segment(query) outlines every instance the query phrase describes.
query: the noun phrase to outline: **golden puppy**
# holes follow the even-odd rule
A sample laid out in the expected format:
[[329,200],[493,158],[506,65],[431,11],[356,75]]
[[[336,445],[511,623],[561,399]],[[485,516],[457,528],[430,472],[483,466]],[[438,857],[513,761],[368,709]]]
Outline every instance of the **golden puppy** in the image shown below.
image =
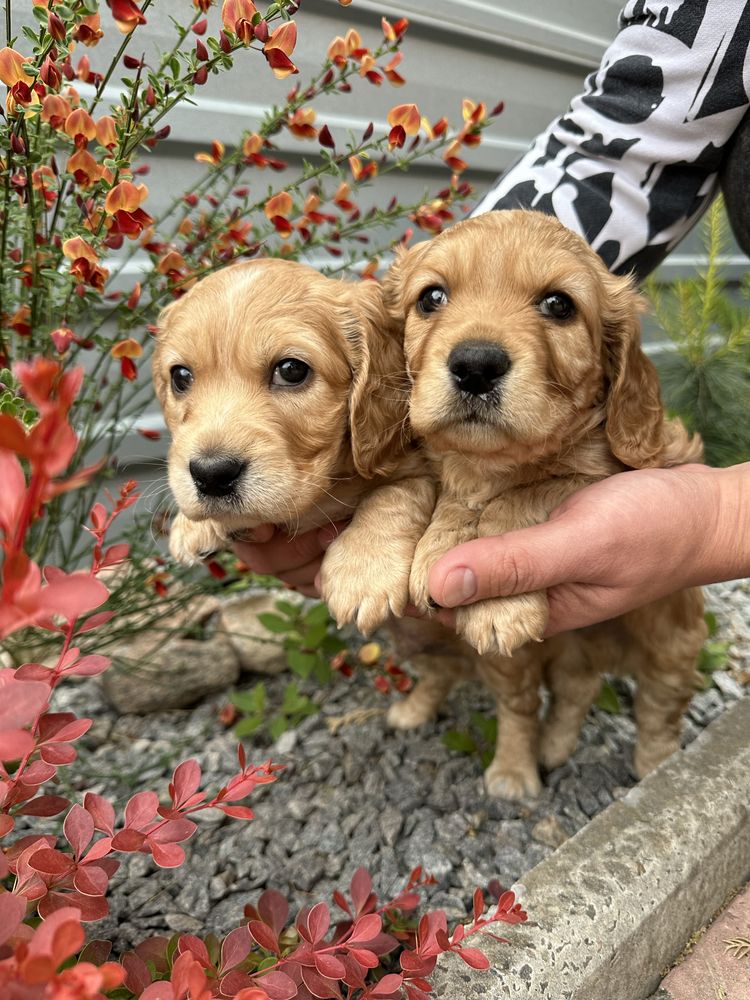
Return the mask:
[[168,461],[170,484],[180,511],[172,527],[170,546],[175,557],[188,563],[228,545],[232,536],[267,521],[294,533],[354,515],[352,523],[327,550],[322,573],[324,595],[339,623],[354,621],[366,633],[392,613],[402,614],[408,597],[408,576],[413,550],[428,521],[434,501],[434,486],[406,433],[407,395],[404,390],[401,332],[384,311],[380,286],[370,282],[348,283],[325,278],[311,268],[293,262],[270,259],[228,267],[204,279],[162,312],[153,366],[154,383],[172,438]]
[[[385,283],[393,317],[405,325],[405,360],[412,385],[409,419],[440,474],[440,494],[432,522],[418,546],[411,572],[411,597],[418,606],[429,608],[428,572],[438,558],[458,543],[540,523],[568,496],[600,478],[628,469],[671,466],[700,458],[700,442],[689,439],[680,422],[665,420],[656,372],[640,348],[638,313],[642,305],[629,279],[612,276],[589,246],[551,217],[533,211],[493,212],[461,223],[432,240],[401,253]],[[541,744],[541,761],[548,767],[559,765],[573,750],[583,718],[599,687],[601,669],[630,671],[638,678],[636,771],[641,777],[679,746],[680,720],[694,689],[696,659],[705,637],[701,594],[692,589],[644,607],[615,621],[540,644],[549,612],[545,592],[484,601],[455,609],[456,633],[481,653],[478,673],[498,698],[499,737],[496,756],[486,775],[489,791],[513,797],[537,792],[537,719],[541,671],[546,667],[553,700]],[[448,690],[450,677],[438,685],[435,676],[413,693],[423,717]]]

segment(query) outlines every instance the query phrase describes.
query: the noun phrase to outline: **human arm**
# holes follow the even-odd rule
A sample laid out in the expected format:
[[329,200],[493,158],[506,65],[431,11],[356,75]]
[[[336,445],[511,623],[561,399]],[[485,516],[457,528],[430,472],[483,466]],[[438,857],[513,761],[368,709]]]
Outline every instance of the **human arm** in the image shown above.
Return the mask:
[[612,618],[683,588],[750,575],[750,462],[723,470],[696,465],[664,470],[648,469],[618,474],[579,491],[554,510],[546,524],[466,543],[453,549],[434,564],[429,578],[431,597],[445,609],[486,599],[547,589],[550,613],[547,636]]
[[646,0],[631,0],[621,12],[619,33],[604,55],[599,69],[587,79],[584,91],[573,99],[569,109],[536,138],[527,153],[500,177],[473,212],[522,207],[545,211],[585,237],[613,271],[646,277],[693,226],[713,197],[731,139],[748,109],[750,11],[745,0],[683,0],[682,4],[667,5]]

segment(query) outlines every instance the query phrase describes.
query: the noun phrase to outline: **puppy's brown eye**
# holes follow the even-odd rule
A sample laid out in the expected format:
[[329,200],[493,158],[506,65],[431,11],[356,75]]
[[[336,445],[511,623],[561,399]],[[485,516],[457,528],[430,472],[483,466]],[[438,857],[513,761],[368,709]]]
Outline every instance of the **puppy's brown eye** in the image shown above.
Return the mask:
[[557,320],[566,320],[572,317],[575,312],[575,306],[571,299],[564,293],[553,292],[547,295],[540,300],[538,304],[539,311],[545,316]]
[[448,303],[448,295],[446,289],[438,285],[428,287],[422,291],[417,301],[417,310],[424,315],[434,312]]
[[308,364],[296,358],[284,358],[274,367],[271,383],[278,386],[299,386],[306,382],[313,371]]
[[182,394],[188,391],[194,380],[194,377],[192,372],[187,366],[177,365],[170,369],[171,384],[174,394]]

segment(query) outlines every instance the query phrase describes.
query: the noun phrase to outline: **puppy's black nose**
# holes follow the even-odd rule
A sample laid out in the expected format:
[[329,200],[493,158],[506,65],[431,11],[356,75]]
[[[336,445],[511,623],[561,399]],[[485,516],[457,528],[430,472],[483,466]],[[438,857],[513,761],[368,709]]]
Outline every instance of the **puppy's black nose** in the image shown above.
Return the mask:
[[448,359],[448,367],[458,388],[462,391],[475,396],[481,396],[490,392],[511,367],[511,359],[503,348],[489,341],[479,340],[466,340],[453,347]]
[[189,470],[197,489],[199,493],[208,496],[226,496],[234,490],[238,480],[247,467],[247,462],[231,457],[202,457],[189,461]]

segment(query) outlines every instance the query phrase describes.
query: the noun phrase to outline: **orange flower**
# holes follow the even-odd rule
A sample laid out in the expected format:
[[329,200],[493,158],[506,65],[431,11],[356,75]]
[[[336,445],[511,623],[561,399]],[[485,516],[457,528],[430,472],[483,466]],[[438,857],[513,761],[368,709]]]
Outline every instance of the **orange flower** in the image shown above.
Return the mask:
[[359,58],[359,54],[367,50],[363,48],[361,37],[355,29],[350,29],[347,33],[345,40],[346,51],[348,55],[353,55]]
[[31,59],[23,56],[13,48],[5,47],[0,52],[0,79],[7,87],[12,88],[19,83],[23,83],[30,87],[33,82],[33,77],[26,73],[24,68],[25,64],[30,63]]
[[245,46],[250,45],[254,38],[253,17],[257,14],[257,10],[252,0],[224,0],[222,8],[222,22],[226,30],[236,35]]
[[143,184],[137,186],[130,181],[125,180],[120,182],[108,192],[104,205],[105,211],[112,219],[108,226],[110,234],[126,236],[131,239],[135,238],[154,221],[140,206],[148,195],[148,188]]
[[66,121],[71,112],[70,104],[61,96],[52,94],[47,94],[42,101],[42,120],[50,125],[53,129],[58,130],[64,127]]
[[381,26],[385,40],[392,44],[397,42],[402,38],[409,26],[409,21],[405,18],[401,18],[392,25],[384,16],[381,20]]
[[137,358],[141,356],[143,352],[142,346],[135,339],[129,338],[118,342],[113,345],[110,350],[111,357],[119,359],[122,358]]
[[218,166],[223,158],[225,151],[225,147],[223,143],[215,139],[212,143],[210,153],[202,152],[195,154],[195,160],[199,162],[207,163],[214,166]]
[[19,105],[25,107],[31,104],[39,104],[39,96],[33,88],[34,78],[25,71],[25,65],[31,61],[11,48],[5,47],[0,52],[0,80],[10,89],[6,101],[6,106],[9,114],[15,114]]
[[176,280],[184,275],[187,269],[187,265],[183,256],[178,251],[172,250],[162,256],[157,263],[156,270],[160,273],[167,276],[172,280]]
[[73,175],[77,185],[85,189],[96,183],[104,176],[105,170],[87,150],[79,149],[69,158],[65,171]]
[[98,264],[99,258],[95,251],[88,242],[81,237],[73,237],[63,242],[62,247],[63,254],[72,261],[83,259],[92,264]]
[[96,134],[97,142],[102,146],[110,150],[114,148],[117,143],[116,125],[114,119],[110,116],[104,115],[96,124]]
[[21,336],[29,336],[31,333],[31,327],[30,325],[31,313],[29,305],[22,305],[16,311],[7,321],[8,326]]
[[293,200],[290,194],[286,191],[282,191],[269,199],[265,204],[264,211],[267,217],[272,220],[275,217],[280,217],[287,220],[293,209]]
[[348,54],[345,39],[340,36],[336,36],[331,42],[327,51],[327,58],[335,64],[339,66],[344,66],[348,58]]
[[364,164],[359,156],[351,156],[348,160],[351,172],[355,182],[365,181],[370,178],[377,176],[378,170],[378,164],[374,161],[368,161]]
[[35,191],[43,196],[45,208],[49,209],[54,203],[57,197],[57,182],[55,173],[50,166],[42,165],[34,170],[32,174],[32,184]]
[[140,9],[133,0],[106,0],[119,30],[124,34],[129,34],[139,25],[146,24],[147,22]]
[[313,139],[317,138],[318,130],[312,125],[316,118],[316,113],[314,109],[310,108],[304,109],[300,108],[290,115],[287,122],[287,126],[290,132],[298,138]]
[[388,124],[393,128],[398,126],[402,127],[406,135],[414,135],[418,134],[421,124],[421,118],[418,107],[414,104],[404,104],[392,108],[387,117]]
[[76,145],[82,147],[87,145],[88,141],[96,137],[96,126],[94,121],[90,114],[83,108],[77,108],[70,113],[66,119],[64,129],[67,135],[73,139]]
[[356,207],[355,203],[350,200],[350,187],[346,182],[342,182],[339,186],[332,199],[335,204],[344,211],[353,211]]
[[395,70],[402,60],[403,54],[400,52],[395,54],[389,63],[383,68],[383,72],[390,83],[394,86],[401,86],[405,84],[405,78]]
[[282,24],[275,29],[263,47],[263,52],[274,74],[279,80],[300,72],[290,58],[296,44],[297,36],[297,28],[294,20]]
[[72,34],[73,39],[80,42],[88,47],[94,47],[104,35],[101,26],[100,15],[96,13],[84,16],[76,27]]

